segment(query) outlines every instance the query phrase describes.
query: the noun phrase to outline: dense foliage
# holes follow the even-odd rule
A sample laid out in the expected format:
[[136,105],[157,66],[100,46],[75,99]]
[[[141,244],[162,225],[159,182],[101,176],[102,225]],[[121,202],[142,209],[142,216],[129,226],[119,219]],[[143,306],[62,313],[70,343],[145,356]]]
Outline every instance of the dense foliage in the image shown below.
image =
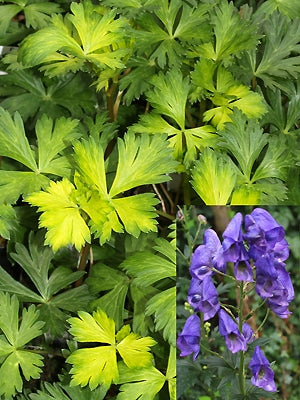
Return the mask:
[[106,399],[129,400],[175,399],[175,228],[173,224],[178,204],[296,204],[300,202],[299,187],[299,57],[300,12],[298,0],[236,1],[216,0],[63,0],[0,0],[0,343],[0,396],[4,399]]

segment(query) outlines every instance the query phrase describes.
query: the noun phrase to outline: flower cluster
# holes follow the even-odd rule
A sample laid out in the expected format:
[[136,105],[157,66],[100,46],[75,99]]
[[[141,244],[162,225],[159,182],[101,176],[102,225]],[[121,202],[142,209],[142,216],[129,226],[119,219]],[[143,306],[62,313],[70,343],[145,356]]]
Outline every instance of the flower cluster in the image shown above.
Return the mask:
[[[243,217],[241,213],[237,213],[232,219],[223,233],[223,242],[221,243],[215,231],[211,229],[207,229],[204,234],[203,245],[198,246],[193,254],[190,267],[191,281],[187,299],[194,312],[202,312],[204,322],[218,315],[219,321],[219,332],[224,337],[227,348],[234,354],[240,351],[247,352],[247,345],[255,339],[253,329],[245,322],[239,325],[239,320],[232,313],[228,314],[221,306],[218,297],[218,293],[213,281],[213,275],[217,273],[225,274],[228,262],[233,263],[234,276],[236,281],[253,282],[256,292],[264,301],[269,308],[281,318],[287,318],[290,313],[288,306],[294,296],[293,286],[289,275],[284,266],[289,254],[288,244],[284,237],[284,230],[267,211],[261,208],[255,208],[251,214],[245,216],[244,223],[244,229],[242,229]],[[193,354],[194,361],[200,352],[200,318],[194,313],[188,318],[184,327],[178,338],[177,344],[182,356]],[[249,365],[253,375],[251,381],[253,385],[263,388],[268,391],[276,391],[274,380],[274,375],[269,363],[257,345]]]

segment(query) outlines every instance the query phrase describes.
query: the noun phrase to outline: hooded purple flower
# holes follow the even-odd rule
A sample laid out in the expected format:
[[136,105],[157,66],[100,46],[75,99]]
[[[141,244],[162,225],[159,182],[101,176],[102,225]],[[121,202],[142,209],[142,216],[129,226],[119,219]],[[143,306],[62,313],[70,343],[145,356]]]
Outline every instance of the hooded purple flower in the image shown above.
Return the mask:
[[190,274],[195,278],[202,280],[206,277],[213,274],[212,268],[215,268],[223,272],[225,272],[226,265],[223,259],[223,253],[221,244],[219,239],[215,231],[211,229],[207,229],[204,234],[204,244],[197,247],[192,257],[190,268]]
[[291,313],[288,309],[289,303],[293,300],[294,296],[294,291],[291,279],[289,274],[286,270],[284,266],[280,265],[274,267],[274,272],[272,275],[268,273],[261,267],[257,268],[256,287],[256,291],[260,297],[268,299],[266,305],[281,318],[287,318]]
[[253,282],[253,274],[251,266],[248,260],[242,260],[244,261],[236,262],[234,264],[234,273],[236,280],[241,281]]
[[219,330],[221,335],[224,336],[227,348],[233,353],[240,351],[247,351],[247,345],[245,337],[240,333],[237,324],[222,308],[219,312]]
[[222,245],[224,253],[224,257],[225,261],[229,262],[233,262],[244,261],[249,259],[248,255],[243,243],[243,235],[241,227],[242,221],[242,213],[237,213],[230,221],[222,236],[224,239]]
[[[276,220],[265,210],[261,208],[257,208],[252,211],[251,215],[245,215],[245,225],[246,233],[244,234],[244,238],[247,239],[250,245],[249,253],[251,257],[255,260],[259,257],[264,254],[270,250],[273,250],[276,244],[277,243],[282,241],[284,237],[284,228],[276,222]],[[285,255],[286,253],[287,242],[285,247],[282,242],[283,247],[281,250]]]
[[249,364],[249,368],[251,369],[252,374],[251,383],[255,386],[259,387],[267,391],[272,392],[276,392],[276,386],[274,380],[274,373],[270,366],[270,363],[264,355],[259,346],[256,347],[251,360]]
[[192,354],[194,362],[200,352],[200,321],[199,317],[195,314],[193,314],[187,319],[182,331],[179,335],[177,341],[177,346],[181,352],[179,356],[186,356]]
[[200,311],[204,313],[204,321],[205,321],[213,317],[217,313],[220,308],[220,305],[218,299],[218,294],[216,289],[210,276],[208,276],[202,280],[204,281],[199,281],[198,279],[192,278],[190,286],[188,293],[188,300],[189,304],[193,307],[195,311]]

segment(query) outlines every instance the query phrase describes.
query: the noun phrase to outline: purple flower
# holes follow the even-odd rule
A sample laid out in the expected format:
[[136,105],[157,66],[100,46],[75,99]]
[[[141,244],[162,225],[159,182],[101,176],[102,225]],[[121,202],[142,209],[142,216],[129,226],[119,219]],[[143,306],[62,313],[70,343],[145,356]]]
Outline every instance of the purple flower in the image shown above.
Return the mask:
[[[244,234],[244,238],[247,239],[250,245],[249,253],[251,257],[255,260],[259,257],[275,247],[276,243],[281,242],[284,237],[284,228],[276,222],[276,220],[265,210],[261,208],[257,208],[252,211],[251,215],[245,215],[245,225],[246,233]],[[286,255],[287,242],[286,245],[282,242],[283,248],[280,250]]]
[[234,273],[236,280],[241,281],[245,281],[252,282],[253,280],[253,274],[251,266],[248,260],[243,260],[245,261],[238,261],[234,263]]
[[186,356],[192,354],[194,362],[200,352],[200,321],[199,317],[195,314],[193,314],[187,319],[182,331],[179,335],[177,341],[177,345],[180,351],[181,351],[180,356]]
[[202,280],[206,277],[213,274],[212,267],[224,272],[226,267],[223,256],[222,246],[218,237],[215,231],[211,229],[207,229],[204,234],[204,240],[203,245],[198,246],[193,254],[190,267],[190,274],[195,278]]
[[270,366],[270,363],[264,355],[259,346],[256,346],[254,353],[249,364],[249,368],[251,369],[252,374],[251,383],[255,386],[259,387],[267,391],[272,392],[276,391],[276,386],[274,380],[274,373]]
[[221,335],[224,336],[227,348],[233,353],[240,351],[247,351],[247,345],[245,337],[240,333],[237,324],[222,308],[219,312],[219,330]]
[[250,326],[250,325],[245,322],[244,322],[242,326],[242,333],[246,341],[246,343],[252,343],[255,339],[254,332]]
[[245,261],[249,259],[248,253],[244,246],[243,241],[243,235],[241,227],[242,221],[242,213],[237,213],[232,219],[229,223],[222,236],[224,239],[222,244],[224,255],[224,259],[228,262],[232,262]]
[[218,294],[211,278],[208,276],[203,279],[203,281],[199,281],[198,279],[192,278],[190,286],[188,293],[188,300],[189,304],[193,307],[195,311],[200,311],[204,313],[204,321],[205,321],[213,317],[217,313],[220,308],[220,305],[218,299]]
[[279,264],[279,265],[273,267],[272,275],[261,267],[257,268],[256,287],[256,291],[260,297],[264,299],[267,298],[266,305],[281,318],[287,318],[291,313],[288,309],[289,303],[293,300],[294,296],[294,291],[291,279],[289,274],[286,270],[284,266]]

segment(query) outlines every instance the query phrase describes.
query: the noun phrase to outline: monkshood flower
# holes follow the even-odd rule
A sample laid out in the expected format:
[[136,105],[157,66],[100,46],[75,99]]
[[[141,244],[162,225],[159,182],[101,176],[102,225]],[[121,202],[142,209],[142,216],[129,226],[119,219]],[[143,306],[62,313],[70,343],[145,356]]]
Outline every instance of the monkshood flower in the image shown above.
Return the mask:
[[186,356],[192,354],[194,362],[200,352],[200,321],[199,317],[195,314],[193,314],[187,319],[182,331],[179,335],[177,341],[177,345],[180,351],[181,351],[180,356]]
[[225,338],[225,342],[228,349],[233,353],[240,351],[247,351],[247,343],[245,338],[240,332],[237,324],[222,308],[219,312],[219,330],[221,335]]
[[225,261],[230,262],[244,261],[250,259],[243,243],[243,233],[241,227],[242,222],[242,218],[243,218],[241,213],[237,213],[230,221],[227,227],[222,235],[224,239],[222,243],[224,257]]
[[245,231],[244,237],[248,242],[250,246],[249,253],[251,257],[255,260],[261,256],[269,251],[274,249],[275,245],[281,242],[281,251],[285,258],[288,247],[287,243],[284,239],[284,229],[266,210],[259,208],[255,208],[251,214],[245,216]]
[[289,303],[293,300],[294,296],[294,291],[291,279],[289,274],[283,265],[278,265],[275,267],[273,267],[272,274],[270,272],[267,268],[263,268],[258,262],[256,282],[256,291],[259,296],[264,299],[268,298],[267,299],[266,305],[281,318],[287,318],[291,313],[288,309]]
[[234,273],[236,280],[241,281],[253,282],[253,273],[252,268],[248,260],[241,260],[243,261],[238,261],[234,263]]
[[224,261],[223,256],[222,246],[218,237],[215,231],[211,229],[207,229],[204,234],[204,238],[203,245],[198,246],[193,254],[191,261],[190,270],[191,276],[200,280],[213,274],[212,268],[225,272],[226,265]]
[[269,362],[261,350],[259,346],[256,346],[254,353],[249,364],[249,368],[251,369],[252,374],[251,383],[255,386],[259,387],[267,391],[272,392],[276,391],[276,386],[274,380],[274,373],[270,366]]
[[220,308],[217,291],[210,276],[206,276],[202,281],[197,280],[199,279],[192,278],[189,289],[188,294],[188,300],[189,304],[193,307],[195,311],[199,311],[203,312],[204,316],[204,321],[208,320],[214,317]]

